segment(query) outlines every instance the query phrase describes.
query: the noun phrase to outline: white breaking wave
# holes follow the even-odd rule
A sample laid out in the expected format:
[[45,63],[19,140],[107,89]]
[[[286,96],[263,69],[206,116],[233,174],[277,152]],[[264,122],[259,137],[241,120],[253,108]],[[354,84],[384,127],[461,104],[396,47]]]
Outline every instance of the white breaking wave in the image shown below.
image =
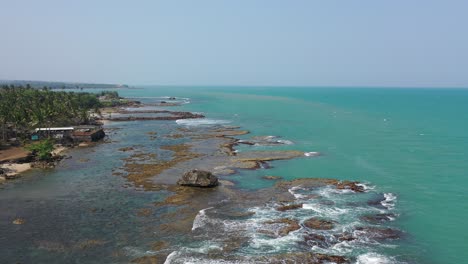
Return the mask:
[[357,183],[356,185],[364,188],[364,191],[374,190],[375,188],[375,186],[370,186],[363,183]]
[[206,210],[212,209],[214,207],[210,207],[208,208],[207,208],[200,210],[196,217],[195,217],[192,228],[192,231],[203,226],[204,226],[208,219],[208,218],[206,215]]
[[287,145],[291,145],[294,144],[292,141],[288,140],[277,140],[277,142],[283,144]]
[[393,209],[395,206],[395,202],[397,198],[394,194],[390,193],[384,193],[385,200],[381,202],[382,205],[388,209]]
[[321,154],[318,152],[305,152],[304,155],[308,157],[311,157],[318,156]]
[[167,256],[165,261],[164,264],[169,264],[173,263],[172,261],[177,257],[178,253],[177,251],[174,251]]
[[302,199],[308,197],[305,195],[294,192],[297,190],[302,190],[300,189],[304,190],[304,189],[298,186],[295,186],[293,187],[289,189],[288,188],[288,192],[292,194],[296,199]]
[[349,211],[350,210],[336,207],[331,207],[327,205],[321,206],[323,205],[315,204],[303,204],[303,208],[307,210],[312,210],[321,215],[321,216],[333,218],[337,216],[345,214],[349,212]]
[[227,124],[231,122],[231,121],[226,120],[222,120],[208,119],[204,118],[202,119],[182,119],[176,120],[176,123],[180,125],[191,126],[203,126],[203,125],[207,126],[214,125],[218,125]]
[[367,253],[365,254],[359,255],[357,258],[356,264],[389,264],[396,263],[394,260],[382,255],[375,253]]

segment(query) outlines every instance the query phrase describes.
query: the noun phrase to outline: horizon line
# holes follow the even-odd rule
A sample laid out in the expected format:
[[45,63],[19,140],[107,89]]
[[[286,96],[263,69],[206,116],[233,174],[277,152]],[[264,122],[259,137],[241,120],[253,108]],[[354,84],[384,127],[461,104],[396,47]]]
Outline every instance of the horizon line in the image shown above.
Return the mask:
[[377,85],[296,85],[290,84],[286,85],[264,84],[218,84],[136,84],[112,82],[104,82],[74,81],[66,81],[58,80],[54,81],[48,80],[32,80],[10,79],[0,79],[0,83],[3,82],[35,82],[77,84],[89,84],[116,85],[127,85],[131,88],[132,87],[140,87],[155,86],[159,87],[163,86],[176,87],[228,87],[251,88],[259,87],[268,88],[279,88],[283,87],[298,88],[364,88],[368,89],[372,88],[383,89],[452,89],[468,89],[468,85],[466,86],[439,86],[441,85],[433,86],[399,86]]

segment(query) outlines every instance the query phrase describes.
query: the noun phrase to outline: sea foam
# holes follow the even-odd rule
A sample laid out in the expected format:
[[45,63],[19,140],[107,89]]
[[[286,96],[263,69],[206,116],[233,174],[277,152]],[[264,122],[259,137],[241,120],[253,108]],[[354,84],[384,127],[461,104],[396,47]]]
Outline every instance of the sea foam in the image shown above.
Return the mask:
[[357,258],[356,264],[391,264],[396,263],[395,261],[389,258],[379,254],[375,253],[368,253],[360,255]]
[[202,118],[204,119],[182,119],[176,120],[176,123],[180,125],[191,126],[207,126],[218,125],[227,124],[231,122],[231,121],[226,120],[222,120],[210,119]]
[[394,194],[390,193],[384,193],[385,200],[382,201],[381,204],[388,209],[393,209],[395,207],[395,203],[397,198]]

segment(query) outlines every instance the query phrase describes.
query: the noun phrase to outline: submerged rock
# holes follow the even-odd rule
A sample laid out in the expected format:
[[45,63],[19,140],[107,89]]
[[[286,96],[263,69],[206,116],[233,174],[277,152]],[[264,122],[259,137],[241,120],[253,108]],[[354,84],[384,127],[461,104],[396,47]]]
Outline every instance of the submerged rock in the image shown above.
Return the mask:
[[264,260],[268,261],[268,263],[276,264],[291,263],[318,264],[333,263],[341,264],[346,263],[350,263],[349,260],[344,257],[340,256],[329,255],[317,253],[305,252],[296,252],[292,253],[286,253],[281,255],[277,255],[272,257],[264,257]]
[[386,200],[386,198],[383,193],[379,193],[381,194],[376,194],[370,199],[367,202],[368,205],[383,209],[385,209],[385,206],[383,206],[382,202]]
[[392,240],[402,238],[400,237],[404,234],[400,230],[389,228],[372,227],[368,226],[370,227],[359,227],[355,230],[359,231],[359,235],[367,237],[372,239],[379,240],[388,240],[388,239]]
[[334,228],[334,222],[332,221],[322,219],[313,217],[307,220],[303,223],[304,226],[312,229],[321,230],[329,230]]
[[312,246],[318,246],[324,248],[328,247],[327,240],[325,236],[319,234],[309,233],[304,236],[304,243],[305,241],[307,245]]
[[301,228],[297,220],[286,218],[280,218],[282,219],[278,219],[265,222],[265,224],[271,225],[274,224],[281,224],[282,226],[281,228],[277,230],[278,237],[279,236],[285,236],[289,234],[290,232],[298,230]]
[[342,242],[343,241],[352,241],[356,239],[352,234],[348,232],[345,232],[339,235],[335,235],[335,236],[338,240],[338,241]]
[[182,178],[177,181],[177,184],[182,186],[199,187],[214,187],[218,185],[218,178],[211,173],[211,172],[199,170],[191,170],[193,171],[186,172],[183,176]]
[[360,217],[361,220],[374,224],[376,224],[386,222],[391,220],[396,217],[395,216],[395,215],[391,213],[384,213],[384,214],[366,215]]
[[354,192],[365,192],[365,188],[359,182],[351,181],[341,181],[336,179],[316,178],[302,178],[289,181],[283,181],[276,184],[276,187],[282,189],[288,189],[294,186],[302,186],[306,188],[317,188],[327,186],[333,186],[337,189],[342,190],[350,190]]
[[271,180],[279,180],[283,178],[279,176],[275,176],[267,175],[265,176],[263,176],[262,179]]

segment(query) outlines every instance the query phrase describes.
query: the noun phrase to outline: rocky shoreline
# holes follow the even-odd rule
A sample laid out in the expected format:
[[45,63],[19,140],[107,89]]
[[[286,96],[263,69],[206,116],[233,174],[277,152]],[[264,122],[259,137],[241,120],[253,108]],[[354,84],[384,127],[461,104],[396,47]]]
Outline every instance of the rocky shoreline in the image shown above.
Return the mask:
[[[271,161],[318,157],[318,152],[312,153],[294,150],[259,150],[253,146],[275,147],[281,145],[293,145],[290,141],[273,136],[253,137],[241,140],[235,137],[250,134],[239,127],[223,125],[197,126],[171,125],[169,132],[145,132],[153,143],[150,147],[138,144],[119,147],[118,152],[124,156],[121,167],[113,169],[112,175],[125,178],[128,182],[123,187],[144,191],[165,193],[163,199],[135,210],[135,219],[157,217],[163,222],[147,227],[146,231],[156,235],[151,247],[143,256],[135,257],[131,263],[183,263],[187,260],[193,263],[206,260],[250,263],[355,263],[356,256],[338,254],[331,249],[344,242],[349,243],[385,242],[403,238],[405,233],[385,225],[398,216],[382,207],[382,200],[367,197],[370,191],[360,182],[333,179],[307,178],[288,181],[279,176],[265,175],[263,180],[272,182],[273,187],[253,192],[237,188],[228,176],[247,170],[269,169]],[[129,110],[114,108],[112,113],[125,116],[103,117],[102,121],[135,121],[201,119],[205,115],[187,112],[159,110]],[[365,214],[358,215],[351,221],[360,221],[358,225],[348,225],[347,221],[324,214],[316,214],[320,210],[340,210],[332,207],[341,200],[333,200],[322,193],[332,196],[354,197],[358,202],[341,205],[358,208],[365,208]],[[202,247],[208,242],[216,245],[207,249],[195,251],[179,242],[190,242]],[[86,248],[101,245],[106,241],[91,240],[77,247]],[[282,249],[271,249],[269,245],[258,245],[265,241],[276,241],[285,245],[274,246]],[[22,225],[25,219],[15,219],[15,225]],[[236,150],[236,146],[244,145],[241,153]],[[371,208],[379,208],[382,212],[374,212]],[[263,253],[247,255],[257,250]],[[137,116],[154,114],[157,116]],[[43,247],[51,246],[44,242]]]
[[[130,156],[116,175],[124,176],[135,186],[148,191],[167,191],[172,194],[160,202],[155,203],[155,208],[167,208],[169,212],[159,216],[173,220],[153,228],[161,237],[186,236],[200,236],[201,229],[195,227],[201,212],[208,208],[216,208],[220,206],[225,210],[242,207],[241,211],[228,213],[230,219],[248,219],[255,216],[255,212],[245,212],[244,209],[274,203],[273,210],[286,213],[306,210],[304,203],[309,200],[320,199],[318,194],[309,194],[306,200],[296,198],[290,190],[296,188],[303,188],[313,190],[324,188],[331,188],[342,193],[364,194],[368,191],[361,183],[353,181],[342,181],[335,179],[308,178],[285,181],[278,176],[268,176],[264,179],[278,181],[273,188],[253,193],[237,189],[229,180],[229,176],[243,170],[254,170],[268,167],[268,162],[285,159],[308,158],[304,152],[291,150],[283,151],[272,150],[268,151],[250,151],[236,152],[235,146],[243,143],[234,136],[248,134],[248,131],[239,130],[239,127],[218,126],[202,129],[185,127],[179,128],[178,134],[158,135],[175,140],[188,139],[183,144],[167,145],[160,148],[172,152],[171,159],[161,162],[153,155],[139,151],[137,145],[128,149]],[[344,256],[320,253],[313,253],[305,249],[313,245],[328,248],[344,241],[359,241],[363,238],[370,240],[387,241],[401,238],[404,234],[396,229],[371,226],[357,226],[353,231],[335,232],[336,226],[342,224],[334,220],[318,217],[310,217],[304,221],[293,218],[283,217],[262,222],[266,229],[261,229],[257,232],[273,239],[303,232],[301,241],[297,242],[296,250],[287,254],[269,255],[268,257],[244,259],[233,253],[242,248],[249,239],[230,234],[224,239],[219,238],[224,245],[222,251],[213,251],[208,254],[200,254],[200,258],[262,263],[350,263],[355,259]],[[169,263],[179,263],[174,259],[184,259],[183,255],[176,257],[170,254],[178,252],[179,246],[165,239],[157,241],[160,245],[156,253],[134,260],[135,263],[164,263],[165,259],[174,258]],[[198,186],[198,184],[180,184],[180,178],[187,172],[194,169],[206,171],[220,178],[219,182],[207,184],[210,189],[189,187],[184,185]],[[390,222],[390,215],[368,214],[359,218],[370,224]],[[327,237],[314,232],[318,231],[333,232]],[[192,258],[198,254],[193,253]],[[224,204],[218,203],[225,200]]]

